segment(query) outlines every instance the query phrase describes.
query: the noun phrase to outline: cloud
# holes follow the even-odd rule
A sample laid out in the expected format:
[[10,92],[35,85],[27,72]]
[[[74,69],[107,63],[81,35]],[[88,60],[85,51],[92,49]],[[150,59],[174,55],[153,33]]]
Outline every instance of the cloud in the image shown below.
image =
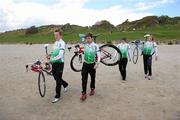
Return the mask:
[[161,5],[174,3],[176,0],[158,0],[154,1],[152,0],[148,2],[147,2],[143,0],[143,1],[136,3],[135,6],[136,8],[137,6],[138,10],[147,10],[157,7]]
[[[68,23],[80,25],[84,26],[88,26],[93,25],[96,21],[103,20],[107,20],[111,22],[112,24],[116,25],[121,23],[127,19],[132,20],[136,20],[148,15],[152,15],[152,13],[140,11],[142,12],[137,11],[132,8],[126,8],[121,5],[112,6],[108,8],[100,10],[96,9],[85,8],[84,6],[87,1],[88,3],[88,0],[56,0],[56,2],[52,4],[45,4],[34,2],[30,2],[27,0],[19,1],[21,0],[8,0],[4,1],[0,0],[0,31],[4,31],[9,30],[22,28],[29,27],[33,25],[40,26],[40,25],[53,24],[64,24]],[[167,1],[163,0],[161,1],[165,2]]]

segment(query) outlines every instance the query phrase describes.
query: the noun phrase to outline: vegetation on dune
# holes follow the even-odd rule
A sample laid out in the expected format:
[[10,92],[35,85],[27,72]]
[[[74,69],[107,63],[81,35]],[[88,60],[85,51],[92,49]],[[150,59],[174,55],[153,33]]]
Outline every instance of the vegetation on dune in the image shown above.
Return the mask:
[[63,33],[63,36],[66,42],[70,42],[70,43],[79,41],[79,33],[84,33],[91,32],[94,34],[99,34],[101,35],[97,38],[97,42],[108,42],[117,41],[122,37],[126,37],[130,40],[140,39],[144,39],[143,37],[144,33],[149,33],[154,35],[158,41],[163,42],[167,42],[172,41],[174,42],[180,40],[180,17],[176,17],[172,18],[167,16],[159,16],[161,17],[153,16],[148,16],[138,20],[130,22],[127,18],[127,20],[121,24],[116,26],[112,25],[109,21],[103,20],[95,23],[94,25],[90,26],[86,26],[84,27],[76,25],[72,25],[68,23],[64,25],[46,25],[38,27],[33,26],[29,28],[25,29],[21,29],[12,31],[8,31],[0,34],[0,43],[49,43],[53,42],[54,36],[53,38],[53,33],[55,29],[61,29]]

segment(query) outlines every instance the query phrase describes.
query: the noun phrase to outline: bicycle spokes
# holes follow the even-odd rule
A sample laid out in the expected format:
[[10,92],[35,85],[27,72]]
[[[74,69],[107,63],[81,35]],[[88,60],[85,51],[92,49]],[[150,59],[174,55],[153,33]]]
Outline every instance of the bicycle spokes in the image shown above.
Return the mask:
[[138,49],[139,48],[135,47],[133,53],[133,63],[136,64],[138,60],[139,54]]
[[72,57],[71,62],[71,64],[70,64],[73,71],[78,72],[80,72],[82,68],[83,62],[83,58],[82,54],[76,54]]
[[118,64],[119,61],[121,57],[121,54],[119,50],[116,46],[108,44],[101,46],[100,50],[101,54],[101,62],[106,65],[111,66]]
[[101,49],[103,57],[101,57],[101,60],[108,59],[106,58],[112,59],[112,57],[111,53],[110,53],[107,51],[103,49]]
[[79,58],[79,62],[82,63],[82,55],[80,53]]
[[41,97],[44,97],[46,92],[46,88],[45,77],[43,73],[44,72],[39,72],[38,81],[38,86],[39,92]]

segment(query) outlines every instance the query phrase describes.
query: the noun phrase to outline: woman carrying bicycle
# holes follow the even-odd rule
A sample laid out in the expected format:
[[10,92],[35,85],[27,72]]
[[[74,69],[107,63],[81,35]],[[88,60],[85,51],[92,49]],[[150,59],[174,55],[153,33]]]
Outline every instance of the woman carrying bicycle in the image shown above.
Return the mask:
[[158,56],[158,55],[157,51],[158,53],[157,44],[154,40],[154,37],[151,35],[147,37],[147,41],[144,43],[143,48],[143,59],[144,67],[145,79],[151,80],[152,72],[152,55],[155,54],[155,59],[157,62]]
[[126,78],[126,69],[128,61],[128,55],[129,57],[129,61],[131,61],[131,55],[130,46],[127,42],[127,39],[126,38],[122,38],[120,44],[117,45],[117,46],[121,52],[122,56],[122,57],[119,63],[119,70],[121,74],[122,78],[122,80],[124,80],[125,82]]
[[[84,46],[84,50],[83,48],[84,54],[84,61],[81,73],[82,77],[82,96],[80,98],[83,102],[87,97],[86,93],[87,85],[88,73],[90,74],[91,78],[90,89],[91,87],[90,96],[94,95],[95,91],[95,84],[96,70],[100,62],[100,54],[99,47],[93,40],[93,35],[91,33],[87,33],[85,36],[86,42]],[[96,58],[97,56],[97,60]]]

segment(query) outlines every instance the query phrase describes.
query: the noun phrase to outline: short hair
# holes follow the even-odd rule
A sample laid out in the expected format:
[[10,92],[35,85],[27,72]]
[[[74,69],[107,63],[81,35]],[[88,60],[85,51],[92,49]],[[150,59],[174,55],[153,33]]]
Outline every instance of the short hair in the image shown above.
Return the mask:
[[62,33],[60,29],[57,29],[53,32],[58,32],[60,36],[61,34],[62,36]]
[[93,38],[93,35],[91,33],[87,33],[85,36],[85,38],[89,37]]
[[127,41],[127,39],[128,38],[125,37],[121,38],[121,40]]

